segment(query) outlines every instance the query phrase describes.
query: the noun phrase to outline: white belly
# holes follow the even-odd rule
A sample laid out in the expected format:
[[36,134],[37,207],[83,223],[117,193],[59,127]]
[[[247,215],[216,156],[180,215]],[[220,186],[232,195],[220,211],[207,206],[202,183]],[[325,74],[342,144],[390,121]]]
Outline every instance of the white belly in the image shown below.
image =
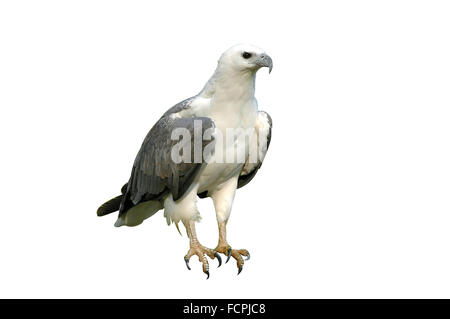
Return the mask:
[[239,175],[242,170],[243,163],[235,163],[231,164],[225,163],[209,163],[204,169],[201,174],[198,181],[199,187],[199,193],[206,191],[213,193],[215,190],[220,188],[222,184],[226,182],[232,178]]
[[[235,177],[239,176],[241,172],[249,151],[249,146],[246,142],[245,135],[248,134],[248,129],[254,129],[258,110],[256,100],[253,98],[243,103],[232,103],[228,102],[221,104],[216,104],[212,105],[198,102],[199,106],[194,106],[193,110],[196,116],[206,116],[212,118],[223,142],[219,143],[216,135],[216,142],[215,151],[213,156],[202,170],[198,178],[198,193],[208,191],[212,193],[224,183]],[[239,129],[230,135],[227,133],[227,129]],[[227,134],[232,137],[231,140],[227,138]],[[230,159],[229,154],[234,154]],[[215,103],[220,103],[220,101],[215,101]]]
[[199,184],[199,192],[207,191],[212,192],[226,182],[232,178],[240,175],[243,166],[248,154],[249,149],[245,142],[245,139],[241,140],[242,136],[237,136],[233,144],[227,146],[224,140],[224,145],[216,144],[215,152],[213,156],[200,173],[198,184]]
[[[249,148],[247,135],[252,134],[254,124],[252,123],[243,127],[238,127],[239,130],[222,134],[220,143],[216,135],[216,144],[214,154],[200,174],[199,179],[199,192],[208,191],[212,193],[224,183],[235,177],[239,176],[242,170],[242,168],[248,156]],[[227,134],[230,136],[227,139]]]

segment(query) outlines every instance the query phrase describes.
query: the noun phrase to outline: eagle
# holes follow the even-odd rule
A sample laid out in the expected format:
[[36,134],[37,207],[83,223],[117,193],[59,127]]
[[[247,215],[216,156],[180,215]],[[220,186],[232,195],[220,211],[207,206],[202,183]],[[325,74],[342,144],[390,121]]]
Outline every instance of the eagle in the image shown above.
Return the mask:
[[[138,225],[162,209],[168,224],[174,223],[179,232],[178,222],[182,221],[189,239],[190,248],[184,258],[186,266],[190,270],[189,260],[193,255],[197,256],[208,279],[210,274],[208,259],[217,259],[219,266],[223,263],[219,254],[225,254],[227,263],[232,256],[236,261],[238,274],[242,271],[244,263],[243,257],[250,258],[250,252],[245,249],[235,249],[230,246],[227,240],[226,230],[236,191],[250,182],[260,169],[271,141],[272,121],[268,113],[259,110],[255,94],[255,80],[257,71],[266,66],[270,73],[273,66],[272,58],[258,47],[247,44],[238,44],[228,49],[221,55],[214,73],[198,94],[178,103],[163,114],[146,136],[135,159],[128,182],[122,187],[120,195],[106,202],[98,208],[97,215],[102,216],[119,211],[116,227]],[[200,199],[211,197],[215,209],[219,233],[218,244],[214,250],[200,244],[194,225],[201,219],[196,203]],[[191,138],[199,135],[201,139]]]

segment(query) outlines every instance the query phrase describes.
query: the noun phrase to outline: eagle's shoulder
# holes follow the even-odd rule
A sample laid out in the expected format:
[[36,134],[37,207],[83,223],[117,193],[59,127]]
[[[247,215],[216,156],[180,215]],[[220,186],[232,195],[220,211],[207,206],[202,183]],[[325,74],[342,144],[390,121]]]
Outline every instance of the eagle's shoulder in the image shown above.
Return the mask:
[[171,115],[187,109],[189,108],[192,102],[197,96],[193,96],[193,97],[188,98],[178,103],[165,112],[162,117],[167,117]]

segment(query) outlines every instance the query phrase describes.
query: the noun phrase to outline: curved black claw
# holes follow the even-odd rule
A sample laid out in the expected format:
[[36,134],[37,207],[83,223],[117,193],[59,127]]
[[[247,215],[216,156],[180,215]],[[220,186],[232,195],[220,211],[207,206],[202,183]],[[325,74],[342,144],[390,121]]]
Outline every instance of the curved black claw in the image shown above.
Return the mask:
[[240,266],[238,270],[238,274],[237,274],[238,276],[241,272],[243,268],[243,266]]
[[189,271],[190,270],[191,270],[190,266],[189,265],[189,259],[185,257],[184,259],[187,267]]
[[229,248],[227,254],[227,259],[225,263],[229,263],[227,262],[229,261],[231,256],[232,250],[233,249]]
[[207,277],[206,279],[208,280],[210,276],[210,274],[208,270],[204,273],[208,276]]
[[214,252],[214,256],[218,259],[218,264],[219,262],[218,269],[222,264],[222,260],[220,256],[217,252]]
[[246,258],[247,261],[250,260],[250,253],[248,252],[246,253],[248,254]]

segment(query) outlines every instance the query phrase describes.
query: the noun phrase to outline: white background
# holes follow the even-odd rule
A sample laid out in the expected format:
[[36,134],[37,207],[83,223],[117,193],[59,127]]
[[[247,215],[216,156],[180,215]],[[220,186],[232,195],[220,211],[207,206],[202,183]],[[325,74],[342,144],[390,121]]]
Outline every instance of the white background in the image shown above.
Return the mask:
[[[249,298],[450,297],[450,89],[450,7],[447,1],[166,1],[155,4],[145,1],[2,1],[0,5],[0,118],[1,142],[0,297],[42,297]],[[270,113],[274,123],[272,144],[260,173],[248,186],[238,191],[228,228],[230,244],[237,248],[247,248],[253,256],[238,277],[234,260],[216,270],[217,261],[211,262],[211,278],[207,281],[195,256],[191,261],[192,271],[187,270],[182,259],[188,248],[187,236],[180,237],[174,226],[168,227],[160,212],[137,228],[113,228],[116,214],[98,218],[95,211],[100,204],[117,194],[129,176],[133,160],[146,133],[167,108],[199,91],[212,73],[219,55],[233,44],[247,42],[263,47],[275,63],[270,77],[265,69],[258,72],[256,92],[260,107]],[[203,220],[197,227],[201,243],[214,248],[217,240],[215,216],[210,199],[199,202]]]

